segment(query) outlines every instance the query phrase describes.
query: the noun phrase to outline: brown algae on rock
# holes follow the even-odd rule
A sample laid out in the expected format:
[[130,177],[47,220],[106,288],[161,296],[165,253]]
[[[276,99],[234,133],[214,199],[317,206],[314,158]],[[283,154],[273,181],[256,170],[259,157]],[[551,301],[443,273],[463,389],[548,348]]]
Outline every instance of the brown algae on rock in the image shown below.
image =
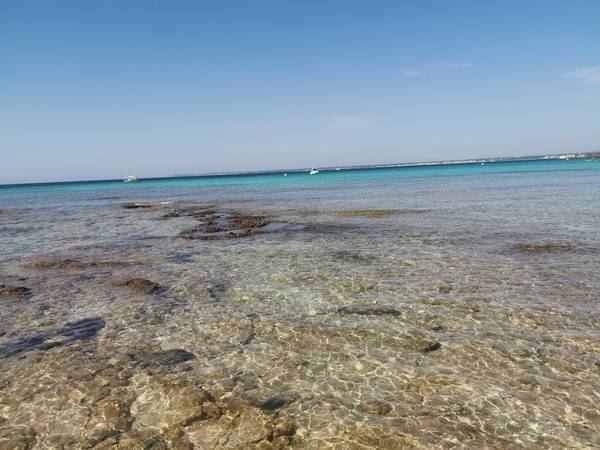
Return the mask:
[[136,262],[117,260],[93,260],[75,257],[74,258],[68,257],[64,258],[60,257],[37,257],[27,262],[22,265],[24,268],[42,270],[49,270],[53,269],[58,270],[78,270],[94,268],[120,268],[140,264],[143,262]]
[[333,212],[333,215],[339,217],[354,217],[375,218],[379,218],[390,217],[399,213],[395,210],[346,210],[344,211],[337,211]]
[[31,290],[24,286],[16,286],[12,285],[0,284],[0,299],[5,298],[28,298],[31,294]]
[[517,248],[519,252],[526,253],[550,253],[565,252],[573,250],[573,247],[570,245],[559,243],[552,243],[532,244],[526,243],[528,244],[519,244]]
[[144,278],[133,278],[122,282],[118,283],[118,285],[126,287],[134,291],[141,292],[141,293],[150,294],[158,292],[161,289],[159,284]]
[[265,216],[257,215],[243,214],[239,212],[227,213],[219,213],[212,211],[203,212],[200,216],[193,214],[191,217],[198,219],[199,225],[181,231],[177,236],[182,239],[206,241],[241,238],[261,235],[267,233],[265,228],[270,222]]
[[371,218],[384,218],[399,215],[406,215],[421,214],[429,212],[430,210],[413,208],[415,209],[405,208],[407,209],[371,209],[349,210],[340,210],[336,211],[326,210],[302,210],[304,209],[293,210],[271,211],[265,213],[266,215],[279,216],[295,216],[300,217],[323,216],[345,217],[350,218],[354,217]]

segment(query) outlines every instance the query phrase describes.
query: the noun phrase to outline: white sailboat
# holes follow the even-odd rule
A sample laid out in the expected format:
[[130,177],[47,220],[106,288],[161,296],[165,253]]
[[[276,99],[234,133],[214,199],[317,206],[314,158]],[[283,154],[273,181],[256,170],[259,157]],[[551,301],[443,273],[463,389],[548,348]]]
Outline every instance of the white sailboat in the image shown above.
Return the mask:
[[126,175],[125,179],[123,181],[128,183],[133,182],[137,182],[139,181],[139,177],[132,175],[132,159],[133,158],[129,157],[127,174]]
[[335,170],[338,171],[342,170],[341,169],[339,161],[338,160],[337,166]]

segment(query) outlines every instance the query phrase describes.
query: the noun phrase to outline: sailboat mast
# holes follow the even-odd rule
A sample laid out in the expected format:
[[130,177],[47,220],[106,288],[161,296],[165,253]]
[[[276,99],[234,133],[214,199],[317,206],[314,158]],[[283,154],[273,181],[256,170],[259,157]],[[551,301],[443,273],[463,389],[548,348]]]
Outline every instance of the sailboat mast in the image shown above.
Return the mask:
[[130,156],[129,155],[128,162],[127,172],[125,176],[124,182],[135,182],[140,181],[138,177],[133,175],[132,172],[132,157]]

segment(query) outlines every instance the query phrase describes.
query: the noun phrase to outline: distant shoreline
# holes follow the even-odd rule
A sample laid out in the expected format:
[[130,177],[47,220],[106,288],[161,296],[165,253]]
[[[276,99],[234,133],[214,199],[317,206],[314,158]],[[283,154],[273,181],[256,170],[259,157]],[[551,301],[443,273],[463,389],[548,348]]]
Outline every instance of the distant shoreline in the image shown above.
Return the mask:
[[[428,161],[403,163],[393,163],[375,164],[359,165],[339,166],[339,170],[371,169],[405,167],[436,166],[440,165],[467,164],[502,162],[571,159],[600,158],[600,152],[579,152],[577,153],[568,153],[511,157],[494,157],[473,159]],[[169,177],[159,177],[155,179],[170,178],[184,178],[218,176],[233,176],[256,175],[279,174],[283,172],[292,173],[304,172],[310,170],[310,167],[302,168],[267,170],[263,171],[241,172],[222,172],[191,174],[176,174]],[[319,167],[319,171],[334,171],[338,169],[338,166],[328,166],[324,167]]]
[[[413,167],[471,164],[550,160],[600,158],[600,151],[552,154],[511,157],[494,157],[473,159],[428,161],[401,163],[392,163],[364,165],[339,166],[339,170],[356,170]],[[193,174],[176,174],[168,176],[142,178],[142,180],[160,180],[194,178],[249,176],[278,175],[282,173],[300,173],[308,171],[310,167],[305,168],[283,169],[242,172],[216,172]],[[18,183],[0,183],[0,188],[11,188],[65,184],[108,183],[123,181],[118,177],[117,179],[76,180],[41,182]],[[338,166],[331,166],[327,167],[319,167],[319,170],[325,172],[338,170]]]

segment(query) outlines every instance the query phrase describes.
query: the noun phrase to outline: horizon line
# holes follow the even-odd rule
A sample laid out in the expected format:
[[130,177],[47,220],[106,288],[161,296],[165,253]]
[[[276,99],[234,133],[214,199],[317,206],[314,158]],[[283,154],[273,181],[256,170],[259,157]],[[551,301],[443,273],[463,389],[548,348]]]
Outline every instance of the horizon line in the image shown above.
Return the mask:
[[[463,159],[435,160],[398,163],[364,164],[344,166],[326,166],[318,169],[322,171],[348,170],[405,167],[433,166],[438,165],[467,164],[486,162],[497,162],[537,160],[568,155],[591,155],[600,153],[600,149],[594,150],[541,154],[536,155],[504,156]],[[159,180],[183,178],[198,178],[246,176],[255,176],[285,173],[299,173],[307,171],[311,169],[311,167],[287,169],[286,168],[253,171],[212,172],[193,174],[179,174],[142,178],[139,180]],[[87,183],[106,183],[118,181],[122,181],[122,178],[108,178],[105,179],[71,180],[13,183],[0,183],[0,188],[23,187],[29,186],[44,185]]]

